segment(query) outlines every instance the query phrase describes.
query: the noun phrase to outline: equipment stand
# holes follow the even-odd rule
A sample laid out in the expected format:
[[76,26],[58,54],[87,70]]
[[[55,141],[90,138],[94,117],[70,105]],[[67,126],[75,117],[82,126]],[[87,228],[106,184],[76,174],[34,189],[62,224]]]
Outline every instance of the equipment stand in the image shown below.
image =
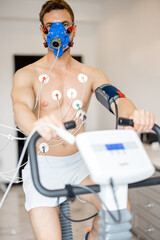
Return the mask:
[[[119,211],[120,213],[121,218],[119,223],[115,222],[109,214],[108,211],[103,209],[99,213],[100,218],[99,223],[100,227],[99,231],[100,237],[99,235],[98,240],[129,240],[132,236],[131,232],[129,230],[131,229],[131,225],[129,221],[132,219],[130,212],[126,209],[122,210]],[[113,218],[118,219],[118,211],[116,211],[112,211],[111,214],[115,217]]]

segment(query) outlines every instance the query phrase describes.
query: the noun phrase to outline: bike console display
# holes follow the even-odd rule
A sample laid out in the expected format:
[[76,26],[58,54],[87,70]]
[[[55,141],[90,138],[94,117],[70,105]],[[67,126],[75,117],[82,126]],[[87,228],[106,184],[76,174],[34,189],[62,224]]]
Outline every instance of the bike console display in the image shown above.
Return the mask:
[[83,157],[90,172],[93,181],[101,185],[109,183],[111,178],[115,184],[127,184],[140,181],[150,177],[154,172],[154,168],[136,132],[132,130],[107,130],[103,131],[88,132],[79,134],[76,138],[76,143]]

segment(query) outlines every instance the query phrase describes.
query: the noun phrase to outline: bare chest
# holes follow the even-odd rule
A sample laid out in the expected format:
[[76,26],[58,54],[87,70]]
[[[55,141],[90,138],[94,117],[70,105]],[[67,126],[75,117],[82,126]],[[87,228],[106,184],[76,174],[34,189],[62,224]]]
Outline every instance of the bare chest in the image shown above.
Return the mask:
[[40,117],[52,113],[54,113],[59,116],[63,116],[65,114],[70,117],[74,112],[78,110],[82,110],[87,111],[88,106],[91,96],[91,84],[89,80],[88,76],[77,71],[72,73],[60,74],[51,74],[47,80],[44,78],[48,75],[41,74],[37,76],[37,80],[35,83],[34,89],[36,98],[37,105],[35,109],[35,114]]

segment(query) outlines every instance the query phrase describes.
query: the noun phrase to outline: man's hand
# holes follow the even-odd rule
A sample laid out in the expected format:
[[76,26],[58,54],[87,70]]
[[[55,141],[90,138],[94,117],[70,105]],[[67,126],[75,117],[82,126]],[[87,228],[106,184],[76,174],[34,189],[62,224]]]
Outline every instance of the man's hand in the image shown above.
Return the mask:
[[[144,132],[148,130],[151,130],[152,129],[155,122],[155,119],[153,114],[147,111],[143,110],[135,110],[131,116],[130,115],[130,119],[132,119],[134,123],[134,129],[136,132],[141,133],[139,132]],[[132,127],[125,127],[125,129],[133,129]]]
[[46,116],[42,118],[35,122],[34,126],[35,128],[39,127],[41,128],[38,128],[37,132],[45,139],[48,141],[52,140],[55,136],[56,138],[56,132],[51,128],[46,126],[42,127],[40,127],[40,126],[44,124],[52,124],[58,127],[64,128],[64,126],[62,122],[53,115],[48,115],[50,116]]

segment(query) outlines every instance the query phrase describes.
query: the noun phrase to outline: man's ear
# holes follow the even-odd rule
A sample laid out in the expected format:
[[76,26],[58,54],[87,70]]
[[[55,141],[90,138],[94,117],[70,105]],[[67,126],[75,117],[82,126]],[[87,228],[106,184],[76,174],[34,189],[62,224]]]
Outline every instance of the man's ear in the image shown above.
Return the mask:
[[77,25],[75,23],[73,33],[73,38],[75,38],[77,31]]
[[40,27],[40,31],[43,39],[45,40],[45,36],[42,25]]

